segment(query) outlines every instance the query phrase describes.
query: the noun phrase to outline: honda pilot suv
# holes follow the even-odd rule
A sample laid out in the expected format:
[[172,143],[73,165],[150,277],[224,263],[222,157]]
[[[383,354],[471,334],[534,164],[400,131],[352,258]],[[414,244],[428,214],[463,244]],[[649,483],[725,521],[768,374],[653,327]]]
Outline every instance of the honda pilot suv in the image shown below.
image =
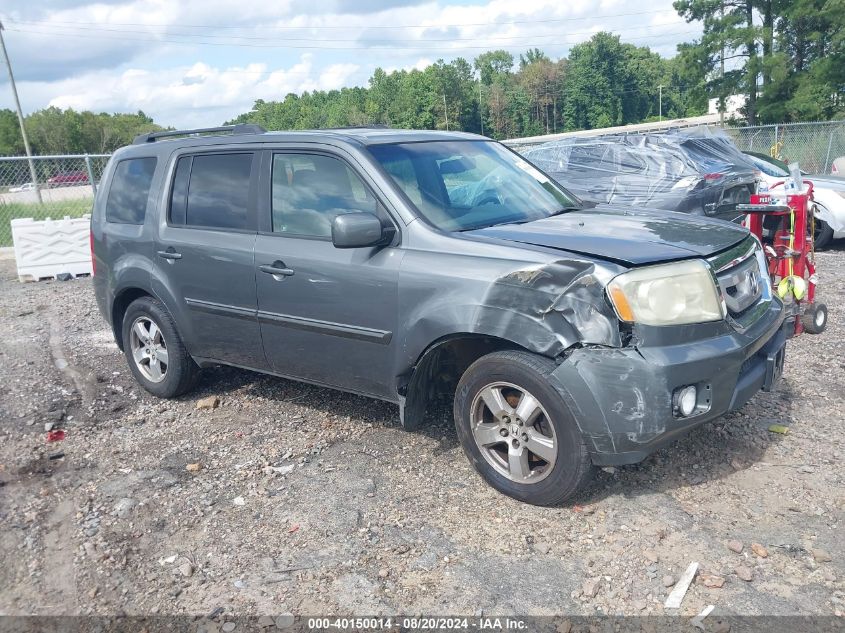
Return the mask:
[[191,390],[201,367],[226,364],[373,397],[398,404],[401,424],[409,430],[421,425],[431,404],[445,394],[451,399],[459,441],[476,470],[496,489],[519,500],[542,505],[559,504],[580,488],[594,465],[633,464],[693,427],[740,407],[760,389],[772,389],[782,369],[785,343],[782,302],[773,295],[759,243],[740,225],[682,214],[605,205],[588,208],[540,170],[499,143],[473,134],[369,128],[275,133],[248,124],[231,127],[144,134],[112,157],[95,201],[91,236],[97,301],[137,381],[156,397],[171,398]]

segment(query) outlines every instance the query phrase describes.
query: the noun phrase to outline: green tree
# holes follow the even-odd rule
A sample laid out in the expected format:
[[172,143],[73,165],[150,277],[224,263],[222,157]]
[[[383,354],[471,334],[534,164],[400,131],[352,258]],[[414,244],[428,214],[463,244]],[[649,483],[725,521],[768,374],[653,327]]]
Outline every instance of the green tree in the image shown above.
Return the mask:
[[15,156],[24,154],[25,150],[16,113],[9,109],[0,109],[0,155],[5,156]]
[[592,37],[590,41],[572,47],[569,56],[564,108],[565,126],[571,130],[620,125],[625,122],[624,116],[623,97],[627,79],[626,75],[629,69],[626,58],[626,52],[620,42],[620,38],[609,33],[601,32]]
[[519,65],[521,70],[533,63],[544,61],[551,61],[549,57],[537,47],[530,49],[524,54],[520,54],[520,60]]
[[[673,5],[677,12],[688,21],[701,21],[703,25],[703,36],[697,44],[705,53],[709,71],[717,76],[710,82],[716,97],[720,99],[720,105],[724,108],[724,100],[731,94],[747,94],[747,99],[744,111],[749,124],[757,124],[757,105],[758,81],[763,63],[758,54],[758,40],[762,39],[763,27],[756,25],[754,20],[755,0],[676,0]],[[727,61],[729,66],[737,65],[736,70],[722,74],[721,68],[723,61]]]
[[[842,115],[845,110],[843,95],[845,90],[845,3],[840,0],[677,0],[674,4],[677,11],[689,21],[702,21],[704,33],[701,39],[687,45],[680,54],[700,59],[707,73],[706,91],[709,95],[723,100],[730,94],[748,95],[744,112],[748,123],[824,119]],[[724,58],[725,72],[721,69]]]
[[512,54],[504,50],[495,50],[480,54],[474,61],[474,69],[478,71],[481,83],[486,86],[491,85],[496,78],[500,78],[510,74],[513,68],[514,62],[514,58]]

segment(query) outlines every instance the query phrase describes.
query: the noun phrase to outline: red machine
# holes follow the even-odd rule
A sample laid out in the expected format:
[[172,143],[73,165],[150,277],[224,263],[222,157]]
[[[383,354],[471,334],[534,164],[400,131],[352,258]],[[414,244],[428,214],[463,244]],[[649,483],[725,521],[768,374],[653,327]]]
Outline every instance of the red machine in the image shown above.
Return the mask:
[[[804,181],[806,188],[800,193],[786,195],[786,204],[777,204],[775,199],[783,197],[765,193],[751,195],[751,204],[738,206],[738,210],[747,213],[749,229],[763,244],[774,291],[784,302],[794,322],[793,336],[805,332],[817,334],[824,330],[827,322],[827,309],[824,304],[816,302],[815,294],[817,281],[813,240],[813,215],[811,204],[813,197],[813,183]],[[771,188],[782,186],[784,182],[774,183]]]

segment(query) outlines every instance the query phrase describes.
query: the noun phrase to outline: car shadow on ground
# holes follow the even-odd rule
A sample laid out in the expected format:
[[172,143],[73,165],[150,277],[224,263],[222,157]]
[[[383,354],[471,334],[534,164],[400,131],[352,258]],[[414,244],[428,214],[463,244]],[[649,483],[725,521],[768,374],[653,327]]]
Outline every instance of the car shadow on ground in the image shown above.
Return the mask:
[[[788,427],[795,421],[790,411],[795,394],[787,379],[783,379],[777,393],[757,395],[739,411],[706,423],[637,464],[598,470],[589,485],[565,505],[589,505],[617,495],[631,497],[704,484],[722,478],[760,462],[769,446],[784,439],[782,435],[768,431],[769,425],[780,424]],[[212,395],[243,394],[280,403],[293,403],[314,410],[318,415],[340,418],[347,417],[386,428],[400,428],[398,408],[393,404],[353,394],[229,367],[220,367],[204,370],[196,392],[185,399],[191,399]],[[422,426],[412,432],[436,441],[435,455],[461,448],[452,421],[451,405],[444,399],[432,403]]]
[[824,249],[816,252],[824,253],[829,251],[840,252],[845,252],[845,238],[840,238],[832,240]]
[[399,425],[398,407],[390,403],[342,391],[227,366],[203,369],[197,388],[180,400],[189,401],[212,395],[216,395],[225,398],[227,394],[252,397],[282,404],[293,404],[314,409],[327,416],[360,418],[363,422],[373,423],[386,427]]

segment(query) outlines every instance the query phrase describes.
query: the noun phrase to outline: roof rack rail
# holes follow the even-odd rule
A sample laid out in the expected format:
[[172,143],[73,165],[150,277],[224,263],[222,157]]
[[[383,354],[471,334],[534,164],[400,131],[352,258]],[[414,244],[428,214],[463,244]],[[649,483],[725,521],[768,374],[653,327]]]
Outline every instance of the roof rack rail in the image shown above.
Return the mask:
[[239,124],[235,125],[183,130],[173,130],[156,132],[141,134],[135,137],[133,144],[142,144],[156,141],[161,138],[180,136],[189,136],[214,133],[219,132],[231,132],[232,135],[253,134],[261,134],[266,133],[266,129],[256,124]]
[[365,125],[354,125],[342,126],[327,128],[329,130],[344,130],[367,129],[392,129],[390,125],[384,124],[369,124]]

